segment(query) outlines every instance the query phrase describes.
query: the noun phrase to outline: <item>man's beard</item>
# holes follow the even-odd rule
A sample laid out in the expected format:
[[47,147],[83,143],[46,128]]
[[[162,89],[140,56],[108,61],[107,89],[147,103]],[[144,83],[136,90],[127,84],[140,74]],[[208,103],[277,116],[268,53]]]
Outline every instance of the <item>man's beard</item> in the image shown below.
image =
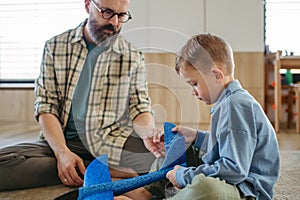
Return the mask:
[[[98,45],[104,46],[108,46],[114,43],[117,37],[121,30],[122,29],[117,30],[112,24],[108,24],[106,25],[100,26],[97,21],[93,16],[90,16],[90,18],[88,21],[88,28],[90,35],[90,36],[94,42]],[[111,33],[107,33],[103,30],[108,30],[113,32]]]

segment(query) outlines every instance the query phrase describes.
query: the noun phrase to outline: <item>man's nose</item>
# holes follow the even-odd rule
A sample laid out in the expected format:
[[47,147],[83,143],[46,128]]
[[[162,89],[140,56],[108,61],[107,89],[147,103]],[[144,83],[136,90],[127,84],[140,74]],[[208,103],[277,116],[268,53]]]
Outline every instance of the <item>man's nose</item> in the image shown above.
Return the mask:
[[114,25],[112,26],[117,26],[119,23],[118,15],[116,14],[111,18],[109,20],[110,24]]

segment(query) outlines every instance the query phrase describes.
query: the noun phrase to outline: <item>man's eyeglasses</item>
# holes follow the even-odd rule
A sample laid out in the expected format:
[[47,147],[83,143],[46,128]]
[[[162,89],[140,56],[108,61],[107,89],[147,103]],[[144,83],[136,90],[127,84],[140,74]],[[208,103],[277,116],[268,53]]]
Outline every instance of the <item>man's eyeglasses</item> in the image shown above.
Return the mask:
[[132,17],[129,11],[125,13],[115,13],[113,10],[109,9],[102,9],[98,7],[94,1],[95,0],[91,0],[91,2],[94,6],[99,12],[100,13],[101,13],[103,18],[108,20],[109,19],[113,18],[116,14],[118,17],[118,21],[122,23],[124,23],[131,19],[132,19]]

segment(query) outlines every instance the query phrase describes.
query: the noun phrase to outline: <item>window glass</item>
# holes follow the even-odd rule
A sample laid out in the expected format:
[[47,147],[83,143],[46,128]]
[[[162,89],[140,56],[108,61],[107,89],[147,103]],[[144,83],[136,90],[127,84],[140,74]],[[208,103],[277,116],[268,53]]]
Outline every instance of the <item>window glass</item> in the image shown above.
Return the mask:
[[36,78],[38,74],[44,45],[45,41],[58,34],[75,27],[87,17],[84,5],[84,0],[16,0],[12,1],[0,1],[0,25],[1,29],[0,34],[0,78],[1,82],[9,81],[32,80]]
[[300,0],[266,0],[265,31],[266,29],[265,36],[266,42],[265,42],[267,46],[271,52],[276,52],[277,50],[281,50],[283,55],[289,55],[293,54],[296,55],[300,55],[300,27],[299,23],[300,17]]

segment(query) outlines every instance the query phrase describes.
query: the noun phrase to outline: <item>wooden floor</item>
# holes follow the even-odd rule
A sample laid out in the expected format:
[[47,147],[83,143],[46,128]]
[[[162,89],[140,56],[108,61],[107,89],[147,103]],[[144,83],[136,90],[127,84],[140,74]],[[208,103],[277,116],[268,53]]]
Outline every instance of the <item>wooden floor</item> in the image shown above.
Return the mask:
[[295,131],[282,131],[277,134],[277,136],[280,150],[300,150],[300,135],[299,133],[295,133]]
[[18,122],[16,123],[12,122],[0,121],[0,147],[1,147],[21,142],[28,142],[33,141],[38,139],[38,134],[40,130],[38,123]]

